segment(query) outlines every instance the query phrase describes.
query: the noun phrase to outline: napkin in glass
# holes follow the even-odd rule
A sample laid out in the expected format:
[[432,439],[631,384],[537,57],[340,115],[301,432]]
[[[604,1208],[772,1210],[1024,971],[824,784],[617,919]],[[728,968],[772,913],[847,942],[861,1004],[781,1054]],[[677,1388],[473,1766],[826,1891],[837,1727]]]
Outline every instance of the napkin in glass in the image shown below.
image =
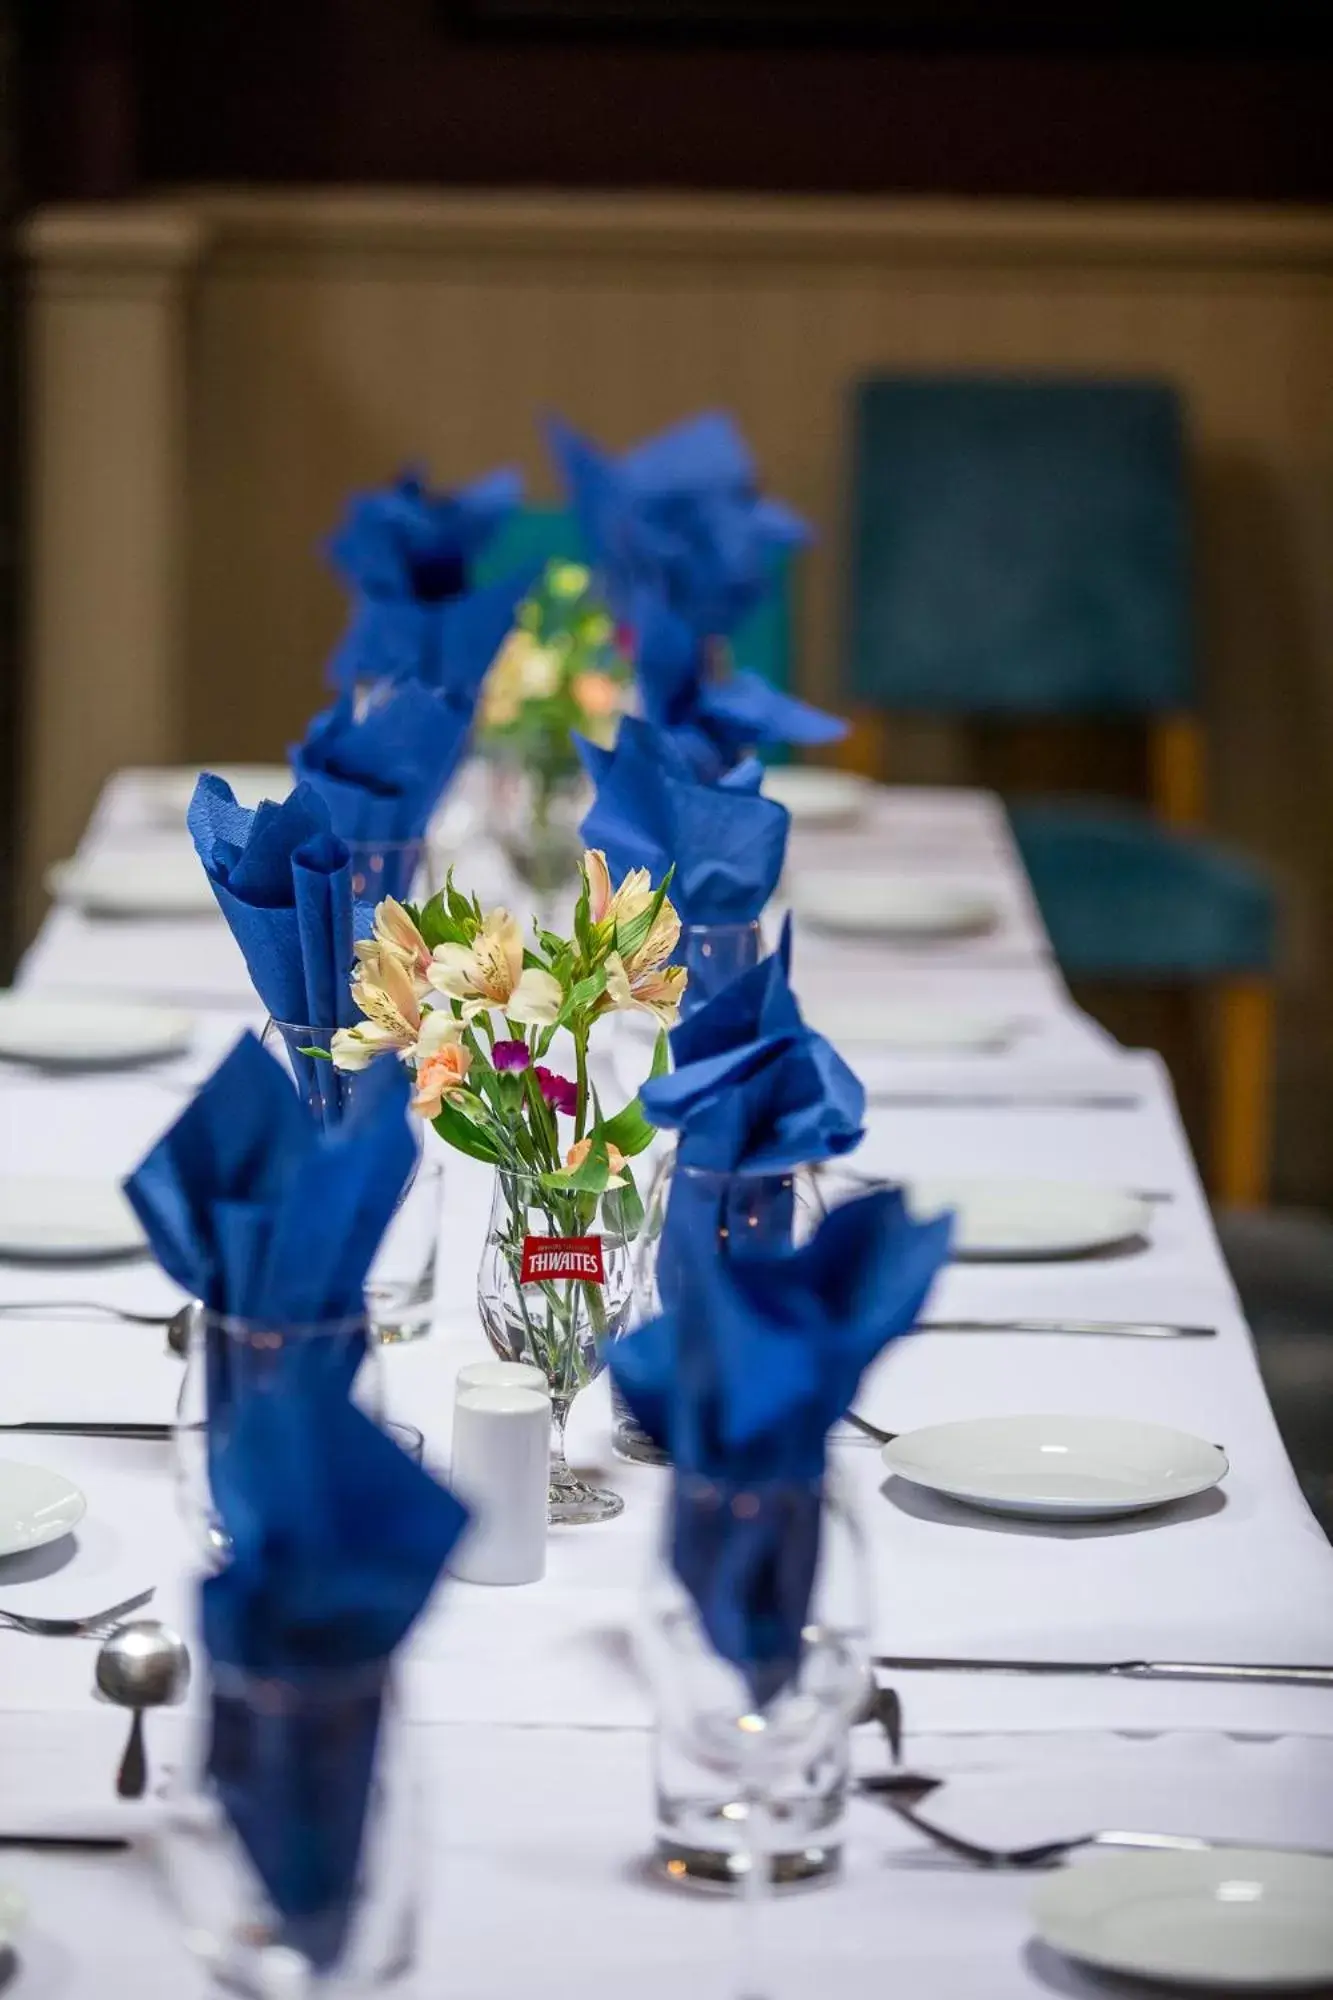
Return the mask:
[[[253,810],[240,807],[225,780],[207,773],[198,780],[187,815],[188,827],[219,906],[240,949],[255,990],[274,1022],[314,1029],[314,1046],[327,1047],[336,1028],[352,1025],[358,1015],[349,990],[357,930],[351,858],[345,843],[333,834],[327,807],[311,787],[300,784],[281,805],[266,801]],[[342,1081],[301,1053],[305,1037],[284,1036],[301,1096],[328,1123],[342,1114]]]
[[547,426],[551,447],[615,614],[628,620],[635,592],[644,583],[654,586],[696,634],[729,634],[777,583],[783,554],[810,541],[809,529],[792,510],[759,494],[753,457],[732,418],[722,411],[702,411],[615,458],[555,419]]
[[[470,718],[463,710],[420,682],[408,681],[392,686],[368,706],[345,694],[312,721],[302,742],[290,751],[293,770],[325,802],[334,831],[347,843],[391,848],[420,840],[467,747]],[[410,880],[385,876],[382,893],[401,899],[410,893]],[[411,877],[407,866],[397,872]]]
[[279,1939],[321,1971],[336,1965],[353,1921],[392,1657],[427,1601],[468,1517],[459,1502],[407,1456],[326,1378],[315,1376],[296,1394],[258,1394],[243,1402],[214,1470],[214,1488],[232,1537],[231,1562],[202,1585],[202,1630],[212,1669],[209,1777],[283,1925]]
[[786,808],[760,794],[761,767],[750,761],[716,784],[700,783],[680,746],[645,721],[630,716],[622,719],[613,750],[577,738],[580,757],[597,790],[595,801],[580,827],[585,844],[605,852],[613,880],[640,866],[657,882],[674,866],[670,896],[685,926],[746,924],[756,920],[771,897],[781,873],[790,818]]
[[355,593],[373,598],[435,603],[464,594],[468,586],[471,564],[522,499],[523,479],[519,471],[499,469],[452,491],[431,492],[419,468],[408,467],[393,483],[351,496],[344,518],[325,545],[333,567]]
[[886,1345],[914,1325],[949,1246],[950,1217],[915,1223],[896,1190],[867,1194],[833,1211],[804,1246],[758,1252],[740,1261],[701,1254],[682,1265],[678,1302],[610,1349],[610,1372],[636,1419],[673,1460],[672,1562],[717,1653],[742,1671],[755,1703],[762,1708],[790,1682],[798,1667],[818,1556],[826,1433],[852,1405],[863,1372]]

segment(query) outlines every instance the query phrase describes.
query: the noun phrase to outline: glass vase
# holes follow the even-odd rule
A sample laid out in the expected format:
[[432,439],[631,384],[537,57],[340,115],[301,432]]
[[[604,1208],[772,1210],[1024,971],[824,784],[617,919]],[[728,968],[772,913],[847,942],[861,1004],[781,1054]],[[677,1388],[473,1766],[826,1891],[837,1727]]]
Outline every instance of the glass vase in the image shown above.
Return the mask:
[[478,1304],[483,1327],[493,1349],[503,1359],[537,1366],[549,1386],[553,1416],[549,1519],[554,1523],[586,1523],[615,1517],[624,1507],[620,1496],[591,1486],[571,1472],[565,1457],[565,1428],[574,1398],[605,1367],[608,1345],[626,1331],[632,1298],[631,1247],[618,1188],[594,1194],[546,1189],[535,1176],[497,1170],[489,1226],[478,1278]]
[[[750,1906],[737,1940],[737,1993],[759,1995],[770,1990],[756,1964],[761,1947],[754,1906],[770,1887],[830,1878],[839,1867],[847,1789],[849,1731],[868,1687],[873,1601],[863,1539],[846,1495],[835,1479],[730,1482],[676,1474],[663,1544],[650,1581],[640,1643],[657,1706],[655,1866],[669,1882],[740,1892]],[[768,1582],[773,1593],[809,1587],[808,1605],[787,1660],[774,1659],[761,1615],[748,1622],[763,1658],[747,1660],[743,1643],[719,1651],[715,1639],[724,1630],[732,1641],[748,1629],[735,1623],[735,1576],[745,1572],[740,1536],[749,1528],[765,1532],[788,1576]],[[705,1617],[681,1574],[713,1609]]]
[[[281,1021],[270,1016],[263,1031],[262,1045],[288,1073],[296,1092],[317,1124],[325,1130],[339,1123],[347,1111],[357,1078],[353,1072],[340,1070],[327,1058],[335,1028]],[[325,1056],[312,1056],[304,1052],[313,1048],[325,1051]]]
[[589,784],[578,767],[553,772],[505,758],[491,760],[488,805],[489,828],[519,882],[531,893],[538,919],[548,926],[554,922],[558,903],[575,889],[583,847],[580,824],[593,798]]
[[420,1860],[424,1850],[419,1744],[412,1745],[384,1660],[290,1682],[213,1667],[210,1695],[167,1792],[159,1846],[165,1881],[189,1947],[211,1974],[215,1991],[254,1996],[309,1994],[323,2000],[355,2000],[379,1992],[411,1967],[415,1956]]
[[174,1427],[177,1503],[198,1553],[209,1570],[221,1567],[231,1554],[231,1539],[214,1498],[211,1467],[229,1441],[238,1410],[249,1396],[290,1394],[313,1375],[333,1376],[376,1421],[383,1411],[379,1353],[363,1316],[301,1324],[234,1317],[201,1308],[193,1315]]

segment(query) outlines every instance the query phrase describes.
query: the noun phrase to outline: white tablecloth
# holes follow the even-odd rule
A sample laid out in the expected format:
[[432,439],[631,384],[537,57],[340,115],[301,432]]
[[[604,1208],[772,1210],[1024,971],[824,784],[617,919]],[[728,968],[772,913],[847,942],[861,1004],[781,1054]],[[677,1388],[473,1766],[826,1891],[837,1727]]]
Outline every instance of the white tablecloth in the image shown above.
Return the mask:
[[[1152,1244],[1140,1254],[1034,1266],[951,1266],[930,1304],[935,1316],[1071,1315],[1208,1321],[1218,1338],[1186,1342],[943,1334],[901,1343],[865,1386],[864,1410],[890,1427],[1015,1410],[1096,1411],[1172,1422],[1225,1444],[1232,1470],[1220,1491],[1167,1512],[1110,1525],[1040,1525],[985,1517],[884,1480],[875,1451],[847,1439],[834,1450],[858,1501],[875,1560],[878,1640],[884,1652],[1333,1662],[1333,1555],[1304,1506],[1279,1440],[1160,1064],[1120,1050],[1071,1008],[996,803],[977,794],[887,793],[867,834],[795,838],[789,870],[876,865],[984,887],[1002,914],[987,937],[904,953],[797,932],[794,981],[812,1002],[855,986],[878,997],[1000,1010],[1027,1024],[1012,1053],[941,1060],[856,1051],[873,1091],[1109,1090],[1138,1100],[1132,1109],[873,1107],[858,1164],[875,1173],[1037,1175],[1154,1192]],[[552,1534],[547,1578],[517,1591],[450,1584],[420,1627],[408,1681],[447,1815],[421,1991],[510,1994],[529,1984],[585,1993],[656,1979],[664,1992],[711,1976],[722,1913],[683,1905],[625,1875],[646,1837],[647,1706],[629,1636],[654,1541],[662,1474],[611,1461],[604,1383],[576,1406],[571,1455],[604,1470],[628,1501],[618,1522]],[[257,1008],[220,920],[97,922],[53,912],[21,971],[27,989],[171,996],[198,1010],[192,1050],[158,1071],[61,1082],[0,1070],[0,1171],[125,1173]],[[1296,1838],[1329,1752],[1295,1739],[1333,1736],[1333,1691],[901,1675],[913,1761],[968,1759],[1028,1775],[1037,1757],[1071,1768],[1093,1739],[1104,1762],[1149,1753],[1112,1732],[1227,1732],[1294,1739],[1271,1748],[1268,1834]],[[840,1992],[882,1991],[887,1971],[911,1994],[1082,1992],[1075,1974],[1025,1950],[1022,1888],[912,1864],[897,1826],[864,1808],[845,1884],[774,1917],[790,1991],[817,1993],[831,1951]],[[155,1582],[159,1614],[190,1625],[187,1551],[171,1499],[170,1453],[164,1446],[8,1436],[2,1453],[62,1468],[88,1492],[90,1512],[75,1538],[26,1558],[0,1559],[0,1603],[38,1611],[85,1610]],[[0,1876],[27,1884],[39,1908],[16,1993],[184,1992],[169,1929],[131,1862],[73,1862],[0,1852]],[[154,1335],[115,1326],[1,1319],[0,1424],[45,1416],[169,1417],[180,1375]],[[421,1425],[437,1462],[447,1453],[452,1375],[481,1347],[471,1297],[489,1195],[485,1172],[450,1154],[436,1335],[384,1357],[389,1409]],[[90,1703],[91,1649],[0,1632],[0,1786],[23,1744],[39,1746],[53,1797],[87,1769],[110,1771],[109,1720]],[[142,1261],[74,1273],[0,1264],[0,1299],[97,1298],[152,1311],[175,1302],[167,1280]],[[182,839],[155,825],[133,773],[109,786],[83,845],[126,855]],[[1209,1733],[1161,1738],[1161,1781],[1201,1832],[1217,1807],[1199,1775],[1237,1747]],[[494,857],[478,849],[475,872],[500,891]]]

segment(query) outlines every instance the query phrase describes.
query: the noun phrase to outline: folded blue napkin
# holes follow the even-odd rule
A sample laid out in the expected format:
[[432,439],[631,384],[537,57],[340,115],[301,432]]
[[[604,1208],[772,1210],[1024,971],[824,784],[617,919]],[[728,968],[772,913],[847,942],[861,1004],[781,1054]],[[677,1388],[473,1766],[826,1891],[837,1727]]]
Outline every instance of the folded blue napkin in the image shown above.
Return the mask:
[[540,564],[528,564],[495,582],[441,601],[359,594],[354,600],[349,626],[329,662],[328,679],[333,686],[345,691],[415,678],[438,691],[471,720],[484,678],[539,572]]
[[628,620],[633,639],[635,670],[645,717],[676,738],[698,776],[711,780],[754,747],[788,744],[817,745],[839,740],[848,732],[846,722],[775,688],[757,674],[727,666],[708,637],[699,635],[667,602],[660,589],[646,584],[635,591]]
[[387,486],[352,495],[343,519],[325,546],[334,569],[357,594],[377,599],[437,603],[460,595],[468,588],[470,564],[522,499],[523,476],[514,470],[497,470],[451,492],[431,492],[418,468],[409,468]]
[[606,593],[618,616],[628,618],[635,591],[644,583],[656,588],[697,634],[728,634],[777,582],[783,553],[810,540],[809,528],[791,510],[758,494],[754,461],[735,423],[725,412],[709,411],[692,417],[614,459],[555,419],[547,426],[550,442]]
[[[413,680],[392,686],[369,705],[359,705],[346,693],[312,721],[302,742],[290,751],[293,772],[324,800],[334,831],[346,842],[360,847],[419,842],[466,749],[470,718],[435,691]],[[383,880],[375,893],[402,899],[410,890],[411,865],[404,866],[405,879]]]
[[950,1217],[915,1223],[897,1191],[873,1192],[833,1210],[806,1244],[738,1259],[700,1255],[683,1268],[678,1303],[609,1349],[609,1367],[635,1418],[673,1462],[672,1559],[716,1651],[743,1673],[753,1699],[762,1708],[788,1684],[798,1668],[818,1555],[826,1433],[852,1405],[863,1372],[883,1347],[913,1326],[948,1249]]
[[791,920],[786,921],[777,951],[723,990],[671,1033],[673,1072],[645,1083],[640,1095],[645,1115],[654,1125],[678,1131],[677,1163],[716,1173],[784,1174],[800,1164],[819,1162],[849,1152],[863,1137],[864,1087],[827,1040],[805,1024],[790,986]]
[[280,1066],[246,1032],[126,1182],[126,1191],[162,1267],[186,1292],[216,1312],[282,1327],[362,1317],[364,1278],[416,1160],[415,1140],[407,1121],[408,1080],[400,1064],[375,1064],[360,1077],[345,1121],[324,1132],[307,1117]]
[[335,1967],[348,1935],[363,1874],[361,1855],[392,1657],[427,1601],[468,1518],[456,1499],[411,1460],[348,1399],[321,1380],[300,1395],[257,1395],[244,1402],[213,1479],[233,1541],[230,1564],[202,1585],[202,1631],[213,1670],[209,1776],[281,1922],[278,1942],[298,1951],[319,1971]]
[[[611,751],[576,738],[581,759],[596,788],[596,798],[580,829],[586,846],[604,851],[614,880],[642,867],[658,882],[672,868],[671,898],[683,922],[677,957],[690,973],[682,1008],[690,1014],[760,956],[756,921],[773,893],[782,870],[790,816],[783,806],[759,795],[762,768],[751,759],[714,784],[698,780],[686,750],[668,734],[637,718],[624,718]],[[733,936],[715,934],[746,926]]]

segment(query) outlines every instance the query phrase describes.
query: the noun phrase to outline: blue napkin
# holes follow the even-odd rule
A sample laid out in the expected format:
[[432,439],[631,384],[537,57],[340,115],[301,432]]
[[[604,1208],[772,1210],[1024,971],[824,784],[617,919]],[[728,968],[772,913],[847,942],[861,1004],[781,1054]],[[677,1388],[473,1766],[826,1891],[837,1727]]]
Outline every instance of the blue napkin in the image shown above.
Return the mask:
[[791,933],[788,919],[777,952],[734,982],[671,1033],[673,1072],[645,1083],[640,1095],[645,1115],[655,1125],[678,1131],[677,1162],[716,1173],[785,1174],[797,1166],[843,1155],[861,1141],[865,1099],[864,1086],[827,1041],[804,1023],[789,982]]
[[612,751],[577,739],[580,757],[596,788],[596,798],[580,829],[586,846],[604,851],[614,880],[641,866],[658,882],[674,866],[670,895],[683,923],[677,956],[690,973],[682,1008],[690,1014],[759,957],[758,931],[750,927],[730,936],[699,936],[701,930],[755,925],[781,875],[790,817],[785,808],[758,793],[763,769],[751,759],[712,785],[698,780],[687,752],[666,732],[636,718],[624,718]]
[[162,1267],[185,1291],[218,1313],[285,1326],[361,1317],[365,1276],[416,1160],[415,1141],[406,1116],[409,1081],[398,1063],[376,1064],[363,1074],[344,1122],[323,1132],[308,1119],[280,1067],[246,1032],[126,1182],[126,1191]]
[[552,448],[607,595],[618,616],[628,619],[635,592],[644,583],[656,588],[697,634],[728,634],[777,582],[783,552],[809,542],[809,529],[791,510],[758,494],[753,458],[732,419],[723,412],[709,411],[688,419],[614,459],[555,419],[547,426]]
[[[336,1965],[353,1916],[390,1659],[423,1608],[467,1520],[463,1507],[331,1385],[318,1381],[303,1395],[255,1395],[244,1403],[213,1478],[234,1543],[230,1564],[202,1586],[202,1630],[214,1672],[209,1772],[226,1812],[283,1924],[279,1941],[299,1951],[319,1970]],[[236,1675],[264,1681],[266,1700],[256,1703]]]
[[[950,1217],[914,1223],[897,1191],[870,1193],[833,1211],[805,1245],[732,1260],[700,1255],[682,1271],[679,1303],[609,1349],[610,1372],[640,1425],[672,1456],[673,1472],[672,1561],[718,1654],[742,1671],[757,1706],[769,1703],[796,1673],[818,1560],[826,1431],[852,1406],[861,1376],[882,1348],[912,1327],[949,1246]],[[732,1505],[739,1489],[750,1497],[744,1507]]]
[[[324,801],[334,830],[345,842],[366,845],[419,842],[466,748],[470,718],[439,694],[415,681],[408,681],[389,688],[383,696],[362,709],[346,694],[312,721],[303,740],[290,753],[293,770]],[[401,898],[409,892],[409,880],[385,881],[377,893]]]
[[431,492],[417,468],[408,468],[388,485],[352,496],[344,518],[325,546],[333,567],[357,594],[376,599],[437,603],[460,595],[468,588],[469,566],[522,499],[523,479],[517,471],[497,470],[451,492]]
[[670,607],[660,589],[642,585],[634,594],[629,620],[633,636],[636,675],[646,718],[674,736],[698,775],[710,780],[755,746],[790,744],[817,745],[838,740],[848,732],[846,722],[777,689],[758,675],[719,663],[715,647]]
[[471,719],[484,678],[541,568],[531,563],[485,586],[439,602],[361,594],[355,599],[348,628],[330,660],[327,677],[333,686],[346,691],[414,678],[437,690]]

